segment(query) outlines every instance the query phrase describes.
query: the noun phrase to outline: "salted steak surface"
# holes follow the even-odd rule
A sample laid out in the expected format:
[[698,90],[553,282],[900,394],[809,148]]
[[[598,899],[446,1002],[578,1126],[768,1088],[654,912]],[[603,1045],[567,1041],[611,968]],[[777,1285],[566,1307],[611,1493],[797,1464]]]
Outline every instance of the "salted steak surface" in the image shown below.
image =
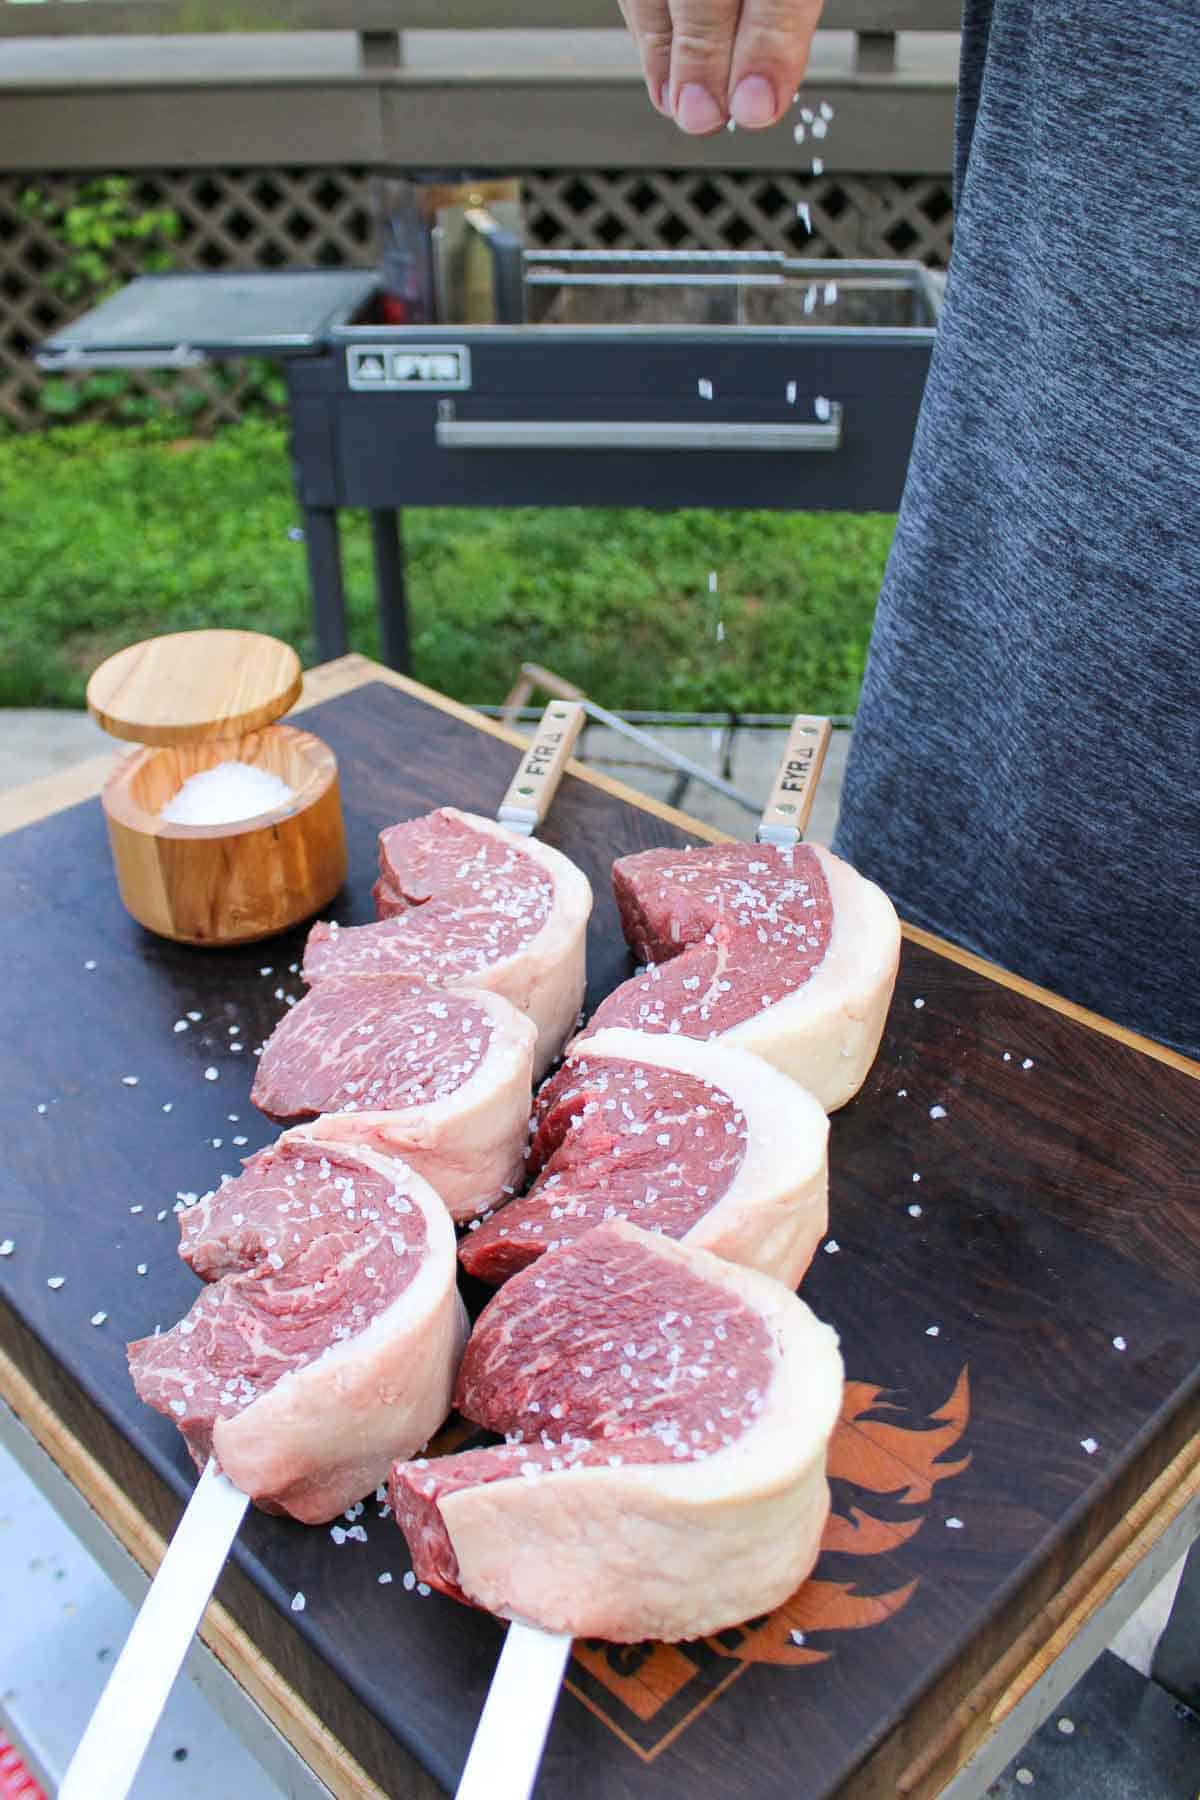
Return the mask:
[[383,1478],[391,1459],[421,1447],[445,1417],[466,1325],[455,1285],[453,1226],[432,1189],[402,1165],[375,1155],[287,1137],[248,1161],[244,1174],[181,1215],[181,1255],[207,1281],[187,1316],[172,1328],[129,1345],[130,1370],[138,1396],[177,1424],[198,1467],[213,1453],[231,1480],[264,1508],[313,1522],[333,1517]]
[[793,848],[731,843],[681,850],[649,850],[616,861],[612,884],[630,948],[650,966],[617,988],[597,1009],[583,1036],[612,1025],[706,1041],[719,1038],[755,1052],[812,1091],[830,1111],[856,1094],[877,1051],[898,965],[900,938],[896,913],[883,892],[821,846],[801,844]]
[[547,1629],[624,1641],[702,1636],[779,1605],[805,1577],[815,1558],[828,1505],[824,1452],[841,1402],[841,1366],[834,1335],[780,1282],[619,1221],[599,1227],[514,1277],[484,1309],[468,1347],[456,1389],[456,1405],[465,1416],[508,1439],[503,1445],[446,1458],[398,1464],[390,1493],[419,1578],[458,1598]]

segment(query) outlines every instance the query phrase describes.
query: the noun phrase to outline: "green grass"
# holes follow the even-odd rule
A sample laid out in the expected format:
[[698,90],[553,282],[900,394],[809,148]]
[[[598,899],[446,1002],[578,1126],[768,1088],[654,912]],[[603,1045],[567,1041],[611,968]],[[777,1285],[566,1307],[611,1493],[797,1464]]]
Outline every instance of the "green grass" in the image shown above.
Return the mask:
[[[873,610],[894,523],[890,515],[534,510],[410,510],[404,514],[416,677],[458,698],[485,703],[501,700],[526,658],[550,666],[610,707],[853,711]],[[86,424],[0,442],[0,705],[80,705],[89,671],[112,650],[147,635],[216,624],[265,630],[295,643],[306,663],[316,659],[309,614],[304,546],[287,535],[296,522],[284,431],[274,423],[246,422],[210,440],[182,438],[163,425],[119,429]],[[343,536],[352,647],[377,652],[368,535],[361,515],[346,515]],[[718,573],[719,595],[708,593],[710,570]]]

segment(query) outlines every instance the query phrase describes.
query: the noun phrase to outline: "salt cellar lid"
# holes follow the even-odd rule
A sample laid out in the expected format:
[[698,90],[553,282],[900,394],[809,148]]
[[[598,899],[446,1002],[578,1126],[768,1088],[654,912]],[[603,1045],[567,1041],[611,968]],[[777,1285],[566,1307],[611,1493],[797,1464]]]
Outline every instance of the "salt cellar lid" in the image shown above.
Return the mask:
[[148,745],[167,746],[238,737],[261,728],[283,715],[299,697],[303,681],[299,658],[292,647],[265,634],[229,629],[210,629],[163,635],[132,645],[110,657],[95,670],[87,686],[87,705],[93,717],[110,735]]

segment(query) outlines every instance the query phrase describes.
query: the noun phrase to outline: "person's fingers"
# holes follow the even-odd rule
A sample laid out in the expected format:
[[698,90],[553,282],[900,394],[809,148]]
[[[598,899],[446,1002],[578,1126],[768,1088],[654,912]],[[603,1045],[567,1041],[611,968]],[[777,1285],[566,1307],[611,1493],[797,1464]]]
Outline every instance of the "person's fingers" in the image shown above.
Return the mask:
[[668,93],[672,31],[671,17],[666,0],[618,0],[621,12],[639,50],[650,99],[658,111],[670,117]]
[[728,116],[729,73],[739,9],[738,0],[669,0],[672,31],[670,54],[670,111],[682,131],[702,136],[722,128]]
[[822,0],[745,0],[734,42],[730,70],[728,110],[736,125],[756,130],[773,124],[784,115],[805,73],[813,35],[820,16]]

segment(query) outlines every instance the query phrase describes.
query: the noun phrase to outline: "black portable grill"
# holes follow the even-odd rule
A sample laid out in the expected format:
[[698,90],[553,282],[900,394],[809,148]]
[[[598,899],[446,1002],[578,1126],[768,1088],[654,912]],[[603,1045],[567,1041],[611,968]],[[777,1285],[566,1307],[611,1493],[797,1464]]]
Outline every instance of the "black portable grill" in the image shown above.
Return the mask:
[[329,271],[145,276],[44,343],[37,359],[48,370],[126,367],[188,367],[209,358],[263,356],[280,359],[288,386],[295,484],[304,517],[318,647],[325,659],[347,649],[338,524],[340,507],[365,507],[371,517],[383,655],[393,667],[407,667],[408,638],[399,514],[402,505],[546,505],[891,510],[899,501],[938,314],[940,292],[918,263],[793,260],[777,254],[526,252],[505,232],[489,244],[497,310],[524,316],[511,323],[383,325],[379,277],[371,273]]

